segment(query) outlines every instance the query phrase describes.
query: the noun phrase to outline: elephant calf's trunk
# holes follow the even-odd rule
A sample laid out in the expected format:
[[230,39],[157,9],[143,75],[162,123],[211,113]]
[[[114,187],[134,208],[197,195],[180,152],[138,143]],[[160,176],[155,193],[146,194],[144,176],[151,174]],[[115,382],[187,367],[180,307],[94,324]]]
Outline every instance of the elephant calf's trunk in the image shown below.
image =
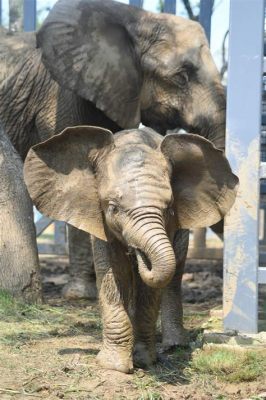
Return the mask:
[[155,288],[163,288],[170,282],[175,272],[176,265],[175,254],[164,229],[160,228],[161,232],[159,233],[157,228],[155,234],[148,239],[145,244],[137,247],[136,252],[139,272],[142,279],[148,286]]

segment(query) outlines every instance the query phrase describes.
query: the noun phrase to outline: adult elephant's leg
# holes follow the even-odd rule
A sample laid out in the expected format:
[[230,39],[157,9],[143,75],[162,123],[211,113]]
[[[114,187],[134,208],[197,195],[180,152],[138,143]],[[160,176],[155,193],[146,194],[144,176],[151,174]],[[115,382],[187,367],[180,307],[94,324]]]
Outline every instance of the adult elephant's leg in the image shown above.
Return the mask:
[[134,351],[133,355],[134,359],[134,365],[141,368],[150,366],[155,363],[157,358],[156,353],[156,324],[159,311],[161,296],[161,290],[149,287],[143,282],[138,274],[136,274],[137,287],[136,300],[136,311],[134,321]]
[[134,309],[133,282],[132,271],[128,257],[119,244],[115,247],[111,246],[106,242],[93,238],[93,250],[101,310],[102,314],[103,330],[103,342],[101,350],[97,356],[97,360],[102,367],[108,369],[113,369],[121,372],[128,373],[133,372],[132,352],[133,344],[132,314]]
[[166,350],[176,345],[185,345],[187,342],[187,338],[183,326],[183,316],[182,297],[181,288],[182,278],[189,242],[189,230],[178,230],[175,235],[174,240],[174,249],[176,257],[177,266],[175,275],[169,285],[164,289],[162,299],[161,311],[162,333],[162,340],[163,348]]
[[33,212],[32,203],[28,194],[23,178],[23,166],[20,158],[0,126],[0,232],[0,288],[9,292],[15,296],[29,302],[41,302],[41,289],[39,265],[36,238],[36,234],[33,219]]
[[89,234],[70,225],[68,225],[69,254],[69,267],[70,277],[68,282],[63,289],[63,294],[65,298],[70,299],[82,299],[80,298],[95,299],[97,296],[97,292],[95,278],[94,266],[92,252],[90,235]]

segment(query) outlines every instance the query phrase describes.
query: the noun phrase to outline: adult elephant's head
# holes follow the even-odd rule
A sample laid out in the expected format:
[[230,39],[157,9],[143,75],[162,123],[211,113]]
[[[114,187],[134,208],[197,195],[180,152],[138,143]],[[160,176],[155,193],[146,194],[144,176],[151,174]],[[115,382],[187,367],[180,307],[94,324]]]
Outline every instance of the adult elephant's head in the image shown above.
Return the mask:
[[230,167],[222,151],[216,149],[211,142],[197,135],[185,134],[176,134],[168,135],[163,138],[150,128],[125,131],[112,135],[110,131],[101,128],[81,126],[67,129],[43,143],[36,145],[29,152],[25,162],[25,179],[31,196],[38,210],[52,218],[65,221],[103,240],[118,240],[126,246],[135,249],[140,273],[144,282],[153,287],[164,287],[172,277],[175,270],[175,255],[169,239],[177,228],[191,228],[208,226],[222,219],[233,203],[235,198],[238,179],[231,171]]
[[225,122],[225,98],[218,72],[212,59],[204,32],[198,23],[172,15],[152,13],[110,0],[59,0],[37,34],[37,45],[42,48],[44,62],[54,78],[63,86],[72,90],[82,97],[92,102],[122,128],[135,128],[142,122],[163,134],[169,129],[183,128],[208,138],[219,148],[224,148]]

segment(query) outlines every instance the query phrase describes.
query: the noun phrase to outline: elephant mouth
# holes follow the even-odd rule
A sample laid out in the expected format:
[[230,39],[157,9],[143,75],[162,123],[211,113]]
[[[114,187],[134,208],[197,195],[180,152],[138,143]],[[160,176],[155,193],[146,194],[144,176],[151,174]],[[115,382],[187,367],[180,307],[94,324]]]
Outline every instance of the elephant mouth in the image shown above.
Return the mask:
[[143,124],[150,127],[162,135],[166,134],[167,130],[173,130],[173,129],[177,130],[183,128],[186,124],[179,110],[175,109],[169,109],[165,110],[162,104],[158,102],[152,107],[142,110],[141,119]]
[[136,247],[135,252],[136,268],[143,281],[149,286],[158,289],[163,288],[166,284],[165,280],[161,278],[159,273],[159,277],[154,271],[154,270],[152,266],[152,263],[148,256],[141,250],[137,248]]
[[139,249],[135,249],[135,254],[137,262],[138,266],[139,265],[139,261],[141,261],[141,264],[146,266],[146,267],[150,272],[152,269],[152,265],[149,259],[144,252]]
[[148,257],[141,249],[134,247],[129,246],[128,249],[128,254],[132,261],[133,266],[134,264],[135,269],[139,271],[139,267],[140,263],[143,265],[145,265],[146,269],[150,271],[152,270],[152,264],[149,258]]

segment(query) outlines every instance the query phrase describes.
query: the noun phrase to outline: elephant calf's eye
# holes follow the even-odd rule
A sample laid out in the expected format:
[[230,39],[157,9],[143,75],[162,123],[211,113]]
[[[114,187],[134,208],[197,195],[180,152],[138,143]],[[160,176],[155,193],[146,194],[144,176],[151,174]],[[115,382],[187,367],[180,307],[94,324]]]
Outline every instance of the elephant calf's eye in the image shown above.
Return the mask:
[[188,82],[188,74],[184,71],[180,72],[179,72],[175,75],[175,79],[179,87],[183,88],[186,87],[186,86]]

